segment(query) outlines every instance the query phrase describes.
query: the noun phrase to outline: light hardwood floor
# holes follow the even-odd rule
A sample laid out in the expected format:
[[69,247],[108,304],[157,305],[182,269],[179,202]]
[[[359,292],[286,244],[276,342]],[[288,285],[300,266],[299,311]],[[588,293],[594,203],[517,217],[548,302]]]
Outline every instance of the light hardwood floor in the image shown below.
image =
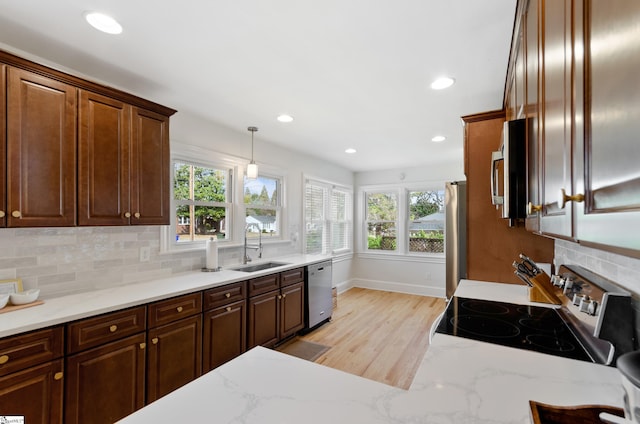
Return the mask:
[[332,320],[314,331],[301,337],[301,339],[330,346],[329,350],[314,362],[400,388],[408,389],[428,347],[429,330],[435,318],[445,309],[445,299],[357,288],[353,288],[338,296],[338,307],[333,313]]

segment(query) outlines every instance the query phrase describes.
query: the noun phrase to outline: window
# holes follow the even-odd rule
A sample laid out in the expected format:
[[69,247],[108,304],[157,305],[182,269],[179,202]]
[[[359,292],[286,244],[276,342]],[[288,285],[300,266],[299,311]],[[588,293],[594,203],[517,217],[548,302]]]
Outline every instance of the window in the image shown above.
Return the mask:
[[364,234],[361,235],[363,250],[372,253],[423,255],[433,255],[440,256],[444,254],[444,226],[445,222],[444,205],[444,190],[430,184],[426,187],[403,186],[385,187],[363,187],[361,196],[364,223],[361,228]]
[[351,249],[352,213],[352,192],[347,190],[334,187],[331,191],[331,216],[330,214],[331,231],[332,249],[334,253],[342,251],[346,251]]
[[244,202],[246,213],[245,219],[247,228],[247,237],[258,237],[260,231],[263,236],[279,237],[281,234],[280,228],[281,194],[280,195],[282,183],[280,178],[265,176],[261,175],[254,179],[245,178],[244,183]]
[[409,223],[408,230],[409,252],[419,252],[444,253],[444,226],[445,222],[444,209],[444,190],[438,190],[436,191],[410,191],[408,197]]
[[367,248],[375,250],[388,250],[395,251],[397,248],[396,234],[398,225],[397,220],[398,215],[397,211],[398,207],[397,194],[392,192],[384,192],[380,193],[367,193],[366,198],[366,216],[367,238]]
[[351,190],[346,187],[339,187],[326,182],[311,180],[306,180],[305,187],[304,212],[305,224],[305,254],[333,254],[346,253],[352,249],[352,201],[353,195]]
[[174,161],[173,187],[175,211],[175,239],[177,243],[183,243],[204,240],[213,236],[223,239],[227,239],[227,219],[230,215],[231,204],[230,200],[230,179],[231,171],[227,169],[217,169],[183,161]]

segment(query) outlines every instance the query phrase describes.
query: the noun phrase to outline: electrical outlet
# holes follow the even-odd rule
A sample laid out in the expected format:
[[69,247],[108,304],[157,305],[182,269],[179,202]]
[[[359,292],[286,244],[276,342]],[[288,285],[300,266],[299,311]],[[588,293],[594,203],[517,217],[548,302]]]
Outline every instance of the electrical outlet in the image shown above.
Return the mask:
[[148,262],[150,259],[150,247],[148,246],[144,247],[140,247],[139,254],[139,258],[140,262]]

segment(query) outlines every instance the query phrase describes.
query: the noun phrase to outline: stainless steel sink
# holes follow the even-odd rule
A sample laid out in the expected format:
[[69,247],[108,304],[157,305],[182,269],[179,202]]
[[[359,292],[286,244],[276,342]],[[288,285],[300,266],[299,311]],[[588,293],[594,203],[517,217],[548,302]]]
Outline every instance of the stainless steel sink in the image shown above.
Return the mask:
[[272,268],[287,265],[290,263],[274,262],[264,262],[266,263],[261,263],[253,265],[245,265],[231,269],[236,271],[247,272],[253,272]]

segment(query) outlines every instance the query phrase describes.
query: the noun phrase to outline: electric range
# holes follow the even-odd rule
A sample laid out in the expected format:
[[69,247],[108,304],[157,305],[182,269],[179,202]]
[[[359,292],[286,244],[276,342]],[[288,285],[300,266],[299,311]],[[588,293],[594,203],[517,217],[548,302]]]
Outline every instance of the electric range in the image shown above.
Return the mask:
[[578,360],[613,365],[619,355],[635,349],[633,318],[630,293],[609,281],[581,267],[563,265],[551,279],[550,286],[563,305],[555,307],[524,305],[454,296],[449,302],[435,332],[521,349]]

